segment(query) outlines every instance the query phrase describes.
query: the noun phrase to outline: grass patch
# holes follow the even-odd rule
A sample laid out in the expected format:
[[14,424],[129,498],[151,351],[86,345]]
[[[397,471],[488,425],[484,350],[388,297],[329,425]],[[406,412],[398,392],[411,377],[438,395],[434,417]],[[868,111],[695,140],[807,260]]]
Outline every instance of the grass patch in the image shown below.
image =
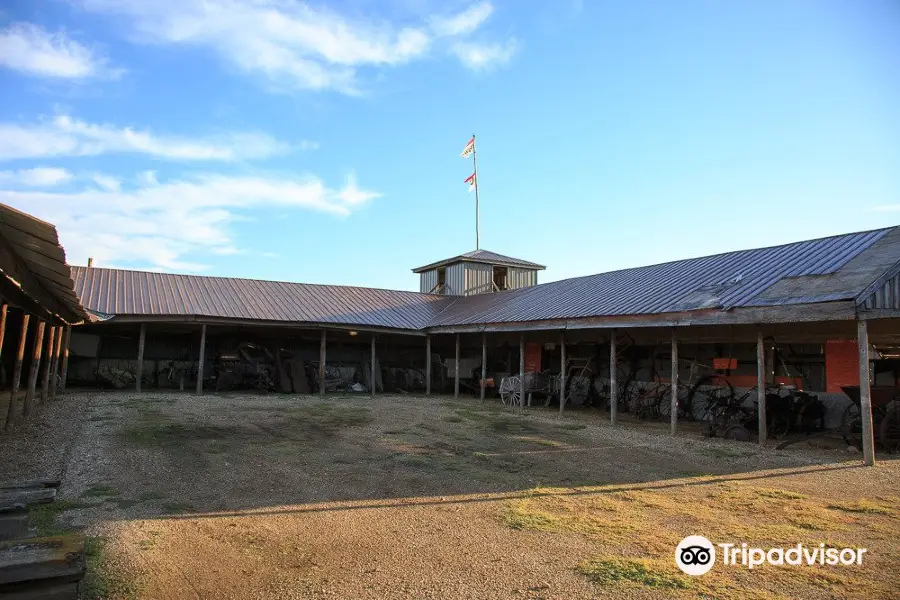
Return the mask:
[[504,514],[503,519],[504,523],[510,528],[518,530],[547,531],[558,531],[560,524],[560,518],[548,512],[531,508],[527,503],[519,502],[509,506]]
[[57,500],[51,503],[30,506],[28,512],[29,526],[35,530],[38,537],[44,537],[64,534],[70,529],[60,526],[59,519],[60,514],[66,511],[85,507],[87,505],[69,500]]
[[98,600],[110,598],[134,598],[140,590],[136,582],[127,580],[115,572],[110,565],[108,559],[105,540],[101,538],[88,536],[85,540],[86,575],[82,583],[79,598],[83,600]]
[[537,444],[542,446],[553,447],[561,447],[565,445],[560,442],[553,440],[538,437],[530,436],[516,436],[512,439],[522,442]]
[[162,505],[163,510],[167,513],[178,513],[195,512],[196,510],[195,506],[189,503],[177,502],[167,502]]
[[577,423],[567,423],[563,424],[559,424],[555,425],[556,428],[564,430],[575,431],[584,429],[588,426],[583,424]]
[[117,496],[120,493],[117,489],[111,486],[100,484],[94,484],[86,489],[81,495],[81,498],[93,498]]
[[489,429],[495,433],[533,433],[538,430],[530,424],[520,420],[502,419],[491,419],[489,422]]
[[840,502],[827,505],[829,509],[853,513],[888,515],[892,515],[895,511],[891,508],[863,499],[853,502]]
[[756,494],[764,498],[768,498],[780,500],[800,500],[808,498],[806,495],[799,493],[792,492],[787,490],[766,488],[756,488]]
[[465,421],[466,420],[462,417],[457,415],[450,415],[442,418],[443,421],[453,423],[460,423]]
[[665,589],[688,589],[691,585],[686,578],[674,575],[646,560],[623,558],[610,558],[587,561],[582,563],[576,567],[576,571],[597,585],[635,584],[643,587]]

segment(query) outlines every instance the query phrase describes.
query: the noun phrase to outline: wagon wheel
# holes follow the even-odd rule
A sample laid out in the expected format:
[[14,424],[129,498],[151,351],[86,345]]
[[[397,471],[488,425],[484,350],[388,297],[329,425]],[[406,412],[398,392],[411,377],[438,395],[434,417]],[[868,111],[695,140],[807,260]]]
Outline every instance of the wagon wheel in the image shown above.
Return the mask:
[[856,447],[858,449],[862,449],[862,419],[859,405],[854,403],[847,407],[842,417],[841,432],[844,441],[850,446]]
[[500,386],[500,396],[503,404],[512,405],[517,405],[521,404],[520,388],[521,380],[519,376],[511,376],[502,378]]
[[880,443],[887,452],[892,453],[897,452],[900,448],[900,410],[896,406],[887,412],[880,423],[879,432]]

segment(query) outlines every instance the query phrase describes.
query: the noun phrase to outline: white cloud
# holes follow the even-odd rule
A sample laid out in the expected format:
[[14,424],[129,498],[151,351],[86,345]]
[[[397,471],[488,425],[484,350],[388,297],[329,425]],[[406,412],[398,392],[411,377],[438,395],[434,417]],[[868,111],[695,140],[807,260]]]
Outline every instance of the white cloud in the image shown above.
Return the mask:
[[507,64],[518,51],[520,44],[512,37],[504,44],[494,43],[488,44],[472,42],[457,42],[452,47],[453,52],[465,66],[476,71],[489,71]]
[[136,2],[132,0],[81,0],[80,4],[88,10],[123,17],[131,23],[134,40],[146,43],[189,45],[211,50],[229,63],[246,72],[263,75],[274,87],[319,90],[331,89],[350,94],[359,94],[358,69],[401,65],[426,57],[436,41],[457,39],[478,29],[494,10],[489,1],[475,4],[458,14],[431,17],[417,24],[399,24],[380,19],[364,19],[358,16],[349,17],[327,8],[318,8],[297,0],[254,0],[247,2],[232,0],[155,0],[151,2]]
[[444,17],[436,17],[432,18],[431,23],[432,28],[438,35],[449,36],[455,36],[472,33],[477,29],[490,17],[494,10],[493,5],[487,1],[474,5],[457,15]]
[[[264,158],[289,151],[291,146],[260,133],[233,133],[222,136],[197,139],[160,135],[127,127],[120,127],[104,124],[92,124],[61,114],[51,120],[28,125],[13,123],[0,123],[0,160],[62,156],[93,156],[102,154],[121,153],[143,154],[162,159],[190,161],[229,161]],[[306,142],[299,142],[301,149]]]
[[0,31],[0,66],[19,71],[30,75],[78,80],[98,76],[113,76],[119,74],[121,70],[112,70],[108,68],[106,59],[96,54],[89,48],[71,39],[63,32],[51,33],[36,25],[28,23],[15,23]]
[[0,184],[8,184],[32,187],[51,187],[66,182],[72,178],[72,174],[63,168],[47,167],[37,167],[35,168],[0,171]]
[[242,252],[231,239],[230,225],[243,216],[245,210],[263,207],[305,209],[345,216],[380,194],[358,188],[355,177],[349,176],[343,186],[331,189],[316,177],[296,178],[272,178],[208,174],[183,179],[126,187],[116,178],[110,179],[121,185],[92,186],[72,192],[27,191],[0,188],[0,201],[57,225],[69,262],[82,265],[92,256],[98,266],[128,263],[136,263],[156,270],[199,271],[205,266],[195,258],[205,255],[227,255]]
[[94,174],[92,177],[92,181],[98,186],[104,190],[112,192],[118,192],[121,188],[121,181],[117,178],[111,176],[100,174]]

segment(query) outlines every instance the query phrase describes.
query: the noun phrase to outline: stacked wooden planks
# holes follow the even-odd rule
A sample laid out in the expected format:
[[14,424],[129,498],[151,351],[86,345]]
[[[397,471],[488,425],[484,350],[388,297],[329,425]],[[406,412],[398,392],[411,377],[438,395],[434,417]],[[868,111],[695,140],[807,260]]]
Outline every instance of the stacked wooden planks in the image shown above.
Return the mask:
[[76,534],[44,537],[35,537],[28,525],[28,506],[54,502],[60,481],[27,481],[0,485],[0,595],[5,599],[22,600],[44,598],[58,600],[77,598],[79,582],[85,577],[84,537]]

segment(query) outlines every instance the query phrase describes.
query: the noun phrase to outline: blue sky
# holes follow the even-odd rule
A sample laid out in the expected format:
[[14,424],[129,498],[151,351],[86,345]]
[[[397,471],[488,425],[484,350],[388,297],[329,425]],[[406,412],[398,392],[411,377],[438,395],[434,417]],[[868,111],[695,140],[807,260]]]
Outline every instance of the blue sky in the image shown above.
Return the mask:
[[407,289],[418,288],[409,268],[474,249],[474,199],[464,183],[472,164],[458,156],[472,133],[477,134],[482,248],[547,264],[544,281],[694,256],[897,224],[900,213],[900,4],[892,0],[838,1],[675,2],[351,0],[323,3],[282,0],[11,0],[0,11],[0,201],[56,223],[71,262],[168,271]]

